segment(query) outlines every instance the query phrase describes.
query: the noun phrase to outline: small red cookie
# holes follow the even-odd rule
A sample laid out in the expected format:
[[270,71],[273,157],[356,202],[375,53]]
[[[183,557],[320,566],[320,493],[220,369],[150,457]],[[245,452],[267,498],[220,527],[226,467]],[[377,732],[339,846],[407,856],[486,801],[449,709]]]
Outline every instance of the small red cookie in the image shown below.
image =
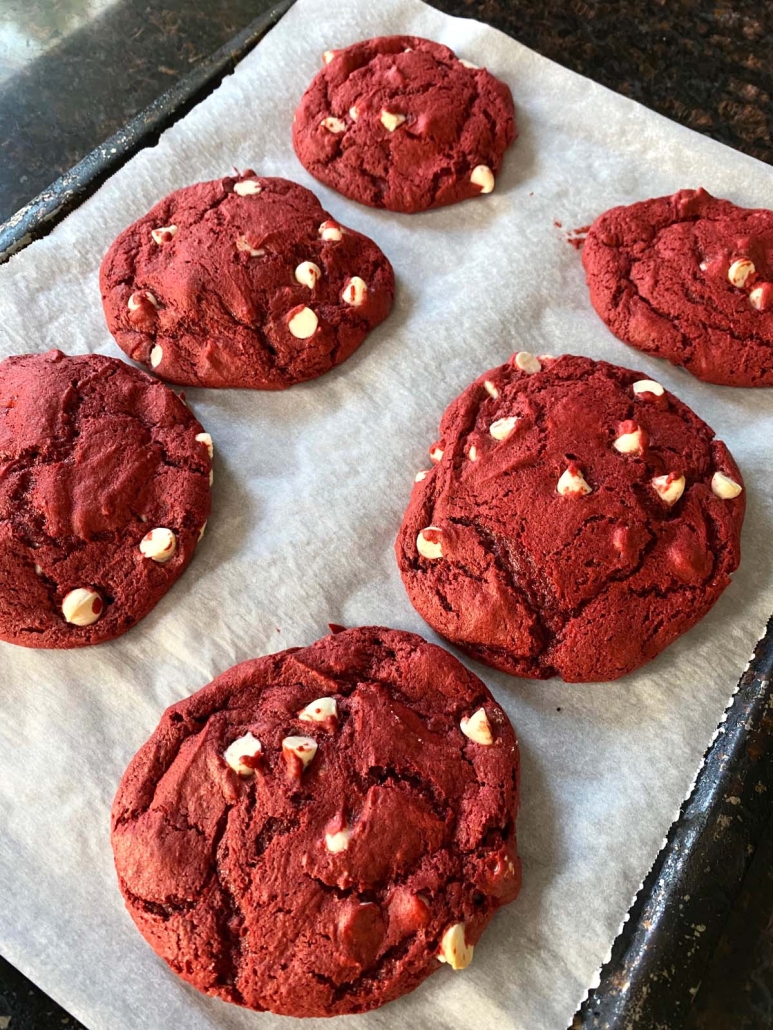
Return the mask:
[[293,143],[299,159],[307,170],[326,185],[363,204],[410,214],[492,192],[506,150],[516,137],[513,100],[509,88],[486,70],[461,60],[445,46],[415,36],[389,36],[359,42],[344,49],[325,52],[325,67],[318,73],[300,101],[293,123]]
[[745,506],[741,475],[727,449],[688,407],[643,374],[581,357],[538,358],[523,352],[478,379],[449,406],[441,421],[439,439],[430,450],[435,466],[418,474],[396,545],[397,561],[412,604],[435,630],[477,659],[515,675],[536,678],[560,676],[567,682],[614,680],[650,660],[703,617],[723,592],[740,560],[740,535]]
[[250,1008],[295,1016],[329,1016],[368,1011],[411,991],[445,962],[462,969],[495,910],[517,896],[521,882],[514,827],[518,801],[518,749],[512,726],[483,683],[446,652],[413,634],[374,627],[343,630],[312,645],[239,664],[187,699],[169,708],[124,775],[112,811],[112,841],[120,885],[130,914],[148,943],[178,974],[201,991]]
[[0,640],[35,648],[73,648],[105,641],[124,633],[149,612],[184,571],[192,557],[210,510],[211,439],[180,398],[157,380],[117,359],[96,355],[68,357],[56,350],[44,354],[10,357],[0,363]]
[[773,210],[741,208],[700,190],[682,190],[676,194],[608,210],[593,223],[583,247],[583,259],[593,308],[622,341],[681,366],[703,381],[732,386],[773,386]]
[[194,386],[281,389],[318,376],[344,361],[389,314],[394,296],[394,275],[389,261],[373,241],[333,220],[310,191],[284,179],[259,177],[249,170],[242,175],[197,184],[172,193],[115,239],[101,266],[100,283],[107,325],[122,350],[170,382]]

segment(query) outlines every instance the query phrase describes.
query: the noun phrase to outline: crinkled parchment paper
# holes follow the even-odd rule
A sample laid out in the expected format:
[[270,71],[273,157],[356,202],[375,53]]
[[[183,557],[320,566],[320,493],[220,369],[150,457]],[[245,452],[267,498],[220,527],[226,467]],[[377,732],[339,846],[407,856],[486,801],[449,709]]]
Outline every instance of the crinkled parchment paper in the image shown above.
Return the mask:
[[[164,195],[185,184],[226,174],[232,165],[295,179],[313,189],[336,218],[376,239],[394,263],[399,283],[395,311],[348,362],[323,378],[279,394],[188,390],[187,399],[216,442],[213,514],[198,553],[185,576],[142,623],[116,642],[72,652],[35,652],[0,643],[0,951],[94,1030],[136,1030],[265,1027],[283,1021],[207,999],[181,983],[152,953],[126,915],[114,878],[108,834],[110,804],[123,769],[167,707],[237,661],[319,638],[330,621],[350,625],[379,623],[434,636],[408,605],[391,547],[412,485],[445,405],[477,375],[519,350],[582,353],[643,370],[691,404],[729,445],[745,474],[749,504],[742,566],[724,596],[703,622],[643,670],[616,684],[528,683],[476,666],[510,715],[523,745],[523,806],[519,827],[525,882],[520,900],[497,915],[465,973],[443,969],[413,995],[345,1026],[554,1030],[564,1029],[596,973],[694,775],[739,675],[773,608],[770,443],[773,432],[773,392],[712,387],[614,340],[589,306],[579,255],[564,235],[612,205],[699,185],[744,205],[770,205],[772,169],[679,126],[536,55],[493,29],[442,15],[414,0],[300,1],[218,90],[119,172],[51,234],[0,268],[0,356],[50,348],[120,354],[105,329],[96,274],[112,237]],[[326,49],[395,31],[438,39],[510,83],[520,131],[492,195],[419,216],[370,211],[317,185],[295,160],[289,135],[294,108]]]

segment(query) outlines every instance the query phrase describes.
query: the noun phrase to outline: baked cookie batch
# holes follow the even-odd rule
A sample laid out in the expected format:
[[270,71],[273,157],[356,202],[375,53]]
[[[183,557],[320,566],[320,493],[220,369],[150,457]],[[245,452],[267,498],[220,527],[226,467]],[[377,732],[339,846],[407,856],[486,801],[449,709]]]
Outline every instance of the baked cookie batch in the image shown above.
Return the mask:
[[[462,970],[496,908],[516,898],[521,883],[515,833],[519,772],[516,734],[485,685],[447,652],[411,634],[383,628],[332,629],[316,644],[240,664],[169,710],[126,770],[113,807],[112,840],[121,891],[140,932],[174,971],[202,991],[251,1008],[299,1017],[366,1012],[413,989],[444,963]],[[190,562],[209,516],[214,443],[169,384],[278,390],[315,378],[345,360],[390,313],[396,285],[391,264],[375,242],[343,225],[300,184],[247,172],[179,189],[122,232],[101,263],[100,286],[107,325],[121,349],[154,376],[113,358],[52,353],[9,358],[0,364],[0,639],[33,648],[72,648],[114,639],[146,615]],[[517,352],[449,403],[415,484],[396,543],[396,559],[411,603],[431,627],[471,657],[516,676],[582,682],[618,679],[650,660],[707,614],[738,568],[745,501],[742,476],[726,447],[690,408],[644,374],[587,358]],[[354,201],[411,214],[491,193],[516,130],[510,88],[444,46],[413,36],[393,36],[329,51],[299,105],[291,128],[295,153],[311,175]],[[591,226],[582,251],[592,305],[617,337],[715,384],[773,386],[773,211],[742,209],[697,189],[608,211]]]

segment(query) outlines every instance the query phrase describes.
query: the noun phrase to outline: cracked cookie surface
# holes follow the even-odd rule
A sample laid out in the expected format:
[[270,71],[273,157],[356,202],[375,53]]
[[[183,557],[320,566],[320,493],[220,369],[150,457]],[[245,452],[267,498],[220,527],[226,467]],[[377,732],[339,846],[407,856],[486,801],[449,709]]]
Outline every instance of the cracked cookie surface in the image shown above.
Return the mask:
[[317,377],[347,359],[391,310],[394,294],[394,274],[387,258],[372,240],[338,223],[321,206],[312,192],[285,179],[260,177],[247,170],[242,175],[196,184],[169,195],[117,237],[101,264],[100,285],[108,327],[123,351],[167,381],[192,386],[280,389]]
[[0,640],[37,648],[69,648],[98,643],[119,636],[146,615],[180,576],[191,559],[210,508],[210,439],[184,403],[166,385],[117,359],[96,355],[68,357],[56,350],[44,354],[10,357],[0,363]]
[[773,210],[741,208],[700,190],[682,190],[676,194],[608,210],[593,223],[583,246],[583,260],[593,307],[616,336],[632,346],[681,366],[703,381],[730,386],[773,386]]
[[440,439],[429,449],[435,466],[418,474],[395,547],[403,582],[416,611],[437,631],[478,660],[515,675],[578,682],[617,679],[645,663],[701,619],[721,595],[740,560],[740,535],[745,505],[741,476],[728,450],[685,404],[640,373],[582,357],[538,358],[522,353],[480,377],[447,408],[440,425]]
[[293,122],[293,143],[299,160],[310,173],[331,188],[363,204],[410,214],[460,201],[492,191],[506,150],[516,137],[513,100],[508,86],[483,69],[458,59],[451,49],[420,37],[392,36],[371,39],[324,54],[325,67],[318,73],[301,99]]
[[133,920],[150,945],[179,975],[202,991],[251,1008],[296,1016],[325,1016],[367,1011],[413,990],[445,960],[460,969],[497,908],[516,897],[521,882],[514,830],[518,797],[518,749],[512,726],[483,683],[448,653],[413,634],[371,627],[339,631],[304,649],[293,649],[237,665],[185,700],[170,707],[125,774],[113,805],[112,840],[120,886]]

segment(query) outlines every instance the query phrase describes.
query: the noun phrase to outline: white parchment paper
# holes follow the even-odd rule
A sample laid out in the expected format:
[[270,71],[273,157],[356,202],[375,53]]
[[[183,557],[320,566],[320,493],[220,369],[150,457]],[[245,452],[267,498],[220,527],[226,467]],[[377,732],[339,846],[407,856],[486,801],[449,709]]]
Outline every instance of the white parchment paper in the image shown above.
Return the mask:
[[[188,572],[142,624],[112,643],[72,652],[34,652],[0,643],[0,951],[94,1030],[138,1030],[266,1027],[289,1021],[245,1012],[199,995],[168,972],[133,928],[116,887],[108,838],[109,808],[123,769],[167,707],[236,662],[322,637],[328,622],[389,625],[433,636],[407,603],[391,548],[417,469],[425,466],[441,411],[473,378],[519,349],[587,354],[640,369],[680,395],[725,438],[745,474],[749,501],[742,566],[722,599],[700,625],[640,672],[616,684],[572,685],[526,682],[475,666],[517,726],[523,753],[523,808],[518,827],[526,881],[520,900],[497,915],[464,974],[443,969],[413,995],[345,1026],[554,1030],[564,1029],[596,973],[694,775],[735,683],[773,608],[770,438],[773,433],[773,392],[710,387],[613,339],[589,306],[579,255],[565,240],[565,229],[584,225],[609,206],[699,185],[744,205],[771,205],[773,174],[768,168],[560,68],[489,27],[444,16],[414,0],[300,1],[215,93],[127,165],[51,234],[0,268],[0,356],[59,348],[120,355],[105,329],[97,281],[99,262],[114,236],[165,194],[185,184],[226,174],[233,164],[295,179],[313,189],[336,218],[376,239],[394,263],[399,283],[394,313],[344,366],[314,382],[278,394],[187,390],[190,405],[216,440],[215,486],[209,529]],[[397,31],[438,39],[510,83],[520,131],[492,195],[424,215],[401,216],[360,207],[314,183],[294,158],[289,134],[294,108],[326,49]]]

